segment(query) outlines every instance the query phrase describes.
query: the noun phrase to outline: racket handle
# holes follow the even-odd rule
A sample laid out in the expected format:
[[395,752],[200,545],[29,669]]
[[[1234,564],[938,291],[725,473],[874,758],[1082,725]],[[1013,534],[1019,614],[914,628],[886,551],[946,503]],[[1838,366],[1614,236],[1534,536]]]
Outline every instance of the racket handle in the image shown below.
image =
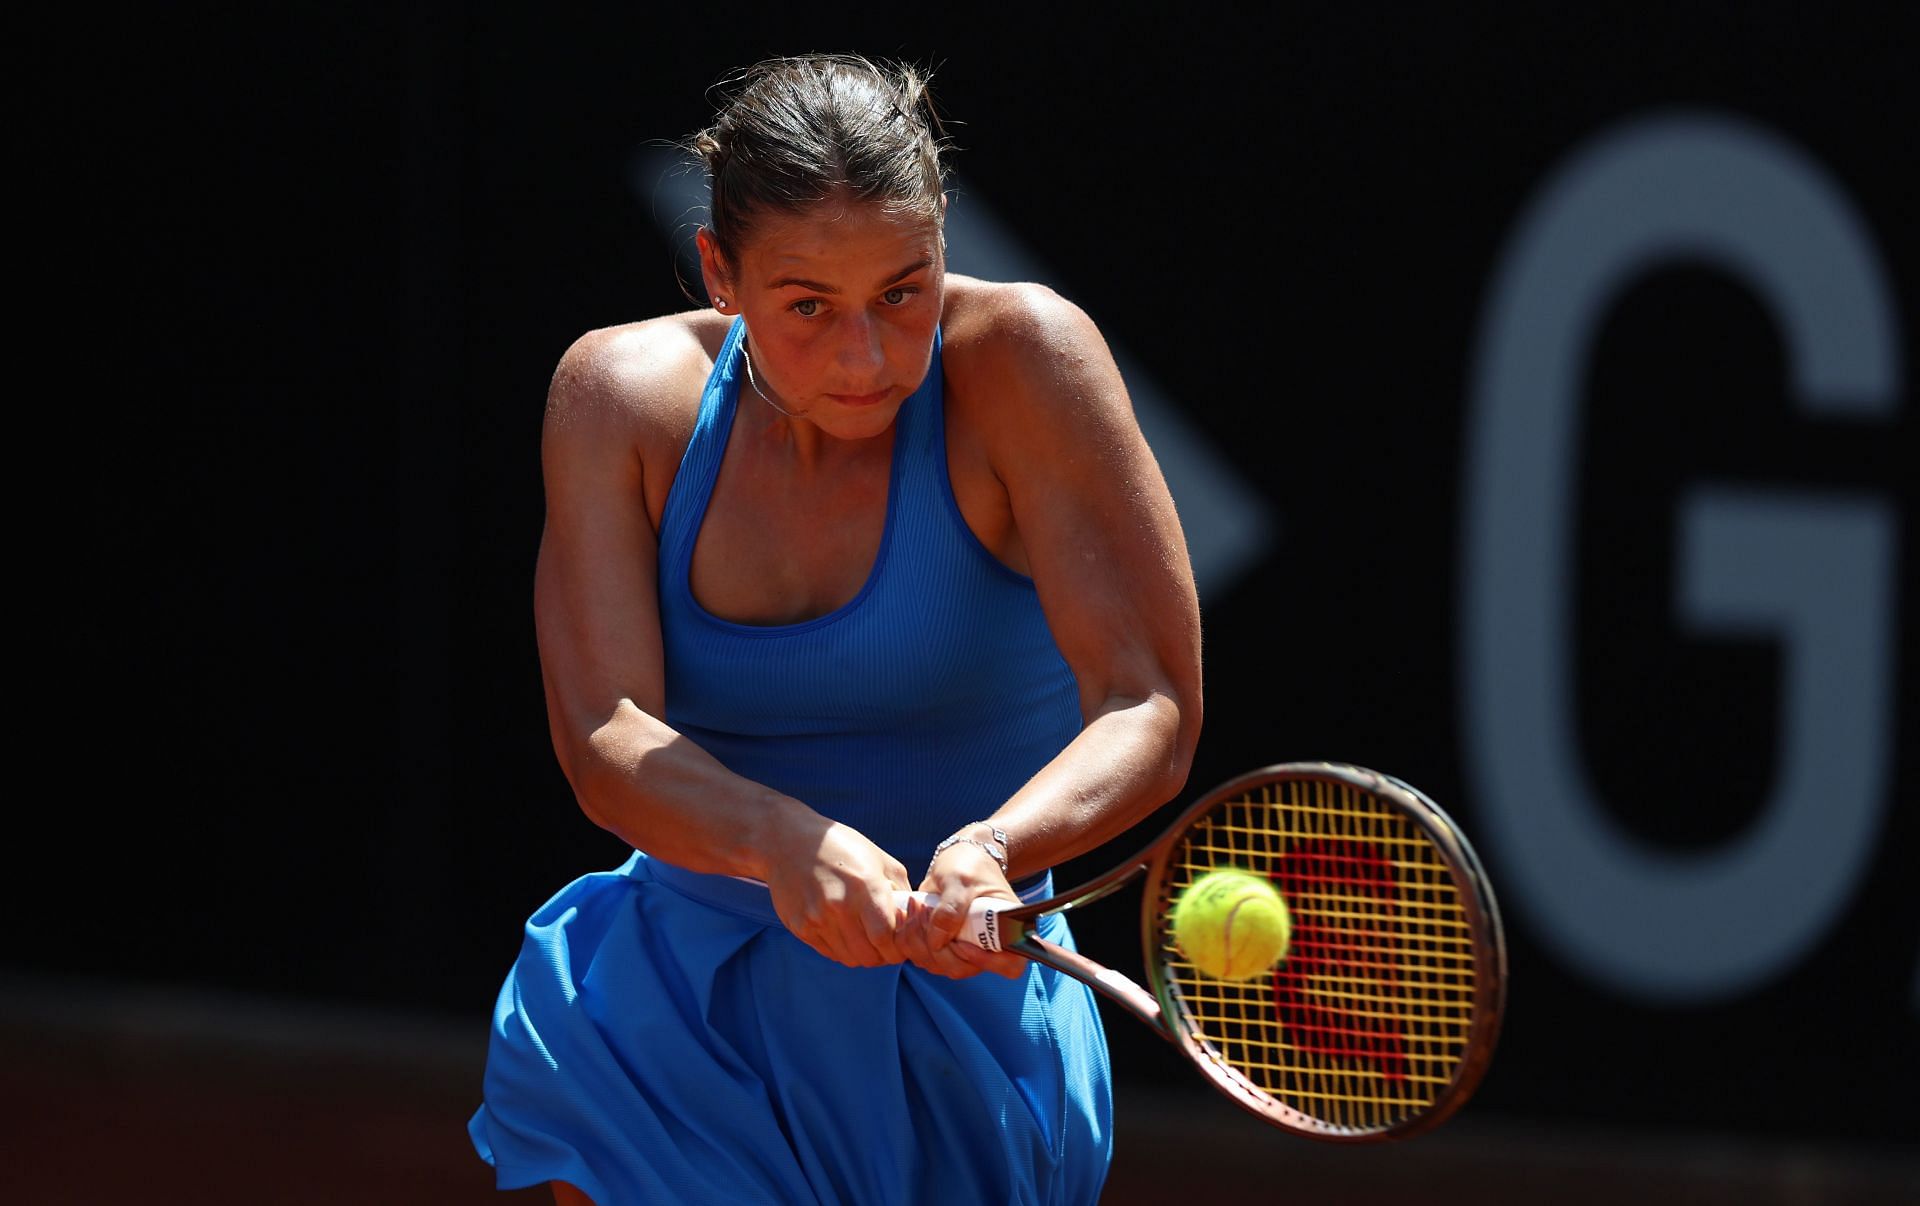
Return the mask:
[[[1018,902],[986,898],[976,898],[970,906],[967,921],[958,938],[989,951],[1002,951],[998,914],[1002,909],[1017,906]],[[915,891],[895,891],[894,898],[896,905],[904,911],[910,900],[917,899],[929,908],[939,904],[939,898],[934,894]],[[731,876],[740,881],[766,887],[765,881],[743,876]]]
[[[1002,950],[998,912],[1017,903],[988,897],[976,897],[970,904],[967,920],[957,938],[988,951]],[[902,910],[906,909],[909,901],[915,899],[930,908],[939,904],[939,897],[931,893],[896,891],[894,895],[896,903]]]

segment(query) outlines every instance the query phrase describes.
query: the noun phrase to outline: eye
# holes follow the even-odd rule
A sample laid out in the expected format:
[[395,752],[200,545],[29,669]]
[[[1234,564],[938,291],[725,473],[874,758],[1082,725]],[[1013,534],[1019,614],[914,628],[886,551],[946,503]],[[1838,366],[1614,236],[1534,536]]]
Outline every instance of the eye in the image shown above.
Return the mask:
[[803,317],[814,317],[819,313],[820,301],[815,298],[802,298],[792,304],[790,308],[793,312]]
[[899,306],[905,304],[918,290],[910,287],[900,286],[886,290],[882,296],[884,303],[890,306]]

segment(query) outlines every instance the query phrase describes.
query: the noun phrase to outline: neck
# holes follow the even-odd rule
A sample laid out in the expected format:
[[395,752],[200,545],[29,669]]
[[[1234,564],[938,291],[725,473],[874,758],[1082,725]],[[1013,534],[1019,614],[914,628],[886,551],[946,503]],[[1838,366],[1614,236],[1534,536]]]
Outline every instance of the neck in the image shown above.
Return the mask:
[[743,336],[741,344],[742,359],[748,385],[755,396],[779,417],[766,416],[756,426],[794,457],[797,465],[805,467],[818,466],[830,443],[825,433],[798,413],[789,410],[774,400],[760,384],[753,369],[748,340]]
[[748,383],[756,395],[768,406],[780,414],[794,420],[799,417],[776,402],[764,391],[758,382],[753,371],[748,340],[743,336],[741,350]]

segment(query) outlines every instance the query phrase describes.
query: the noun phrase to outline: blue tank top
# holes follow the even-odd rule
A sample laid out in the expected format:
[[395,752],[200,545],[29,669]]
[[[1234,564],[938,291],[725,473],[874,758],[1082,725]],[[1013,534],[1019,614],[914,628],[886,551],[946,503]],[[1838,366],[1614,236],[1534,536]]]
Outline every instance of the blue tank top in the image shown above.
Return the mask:
[[969,530],[951,491],[945,448],[940,338],[937,334],[928,376],[897,413],[884,532],[867,581],[850,602],[828,614],[798,624],[761,626],[730,622],[706,611],[691,593],[689,565],[737,409],[744,324],[736,319],[705,388],[695,429],[668,496],[660,531],[658,593],[665,655],[666,721],[733,771],[798,799],[824,815],[856,828],[919,875],[938,840],[966,823],[987,817],[1060,751],[1082,728],[1076,683],[1047,626],[1033,582],[1001,564]]

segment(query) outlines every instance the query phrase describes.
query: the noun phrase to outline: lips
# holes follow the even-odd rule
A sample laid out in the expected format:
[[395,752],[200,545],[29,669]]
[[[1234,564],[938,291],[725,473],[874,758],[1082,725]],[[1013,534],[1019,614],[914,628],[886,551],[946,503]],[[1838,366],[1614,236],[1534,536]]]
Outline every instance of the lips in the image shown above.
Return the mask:
[[833,401],[841,405],[851,407],[871,407],[884,402],[890,395],[891,391],[884,390],[868,394],[828,394]]

